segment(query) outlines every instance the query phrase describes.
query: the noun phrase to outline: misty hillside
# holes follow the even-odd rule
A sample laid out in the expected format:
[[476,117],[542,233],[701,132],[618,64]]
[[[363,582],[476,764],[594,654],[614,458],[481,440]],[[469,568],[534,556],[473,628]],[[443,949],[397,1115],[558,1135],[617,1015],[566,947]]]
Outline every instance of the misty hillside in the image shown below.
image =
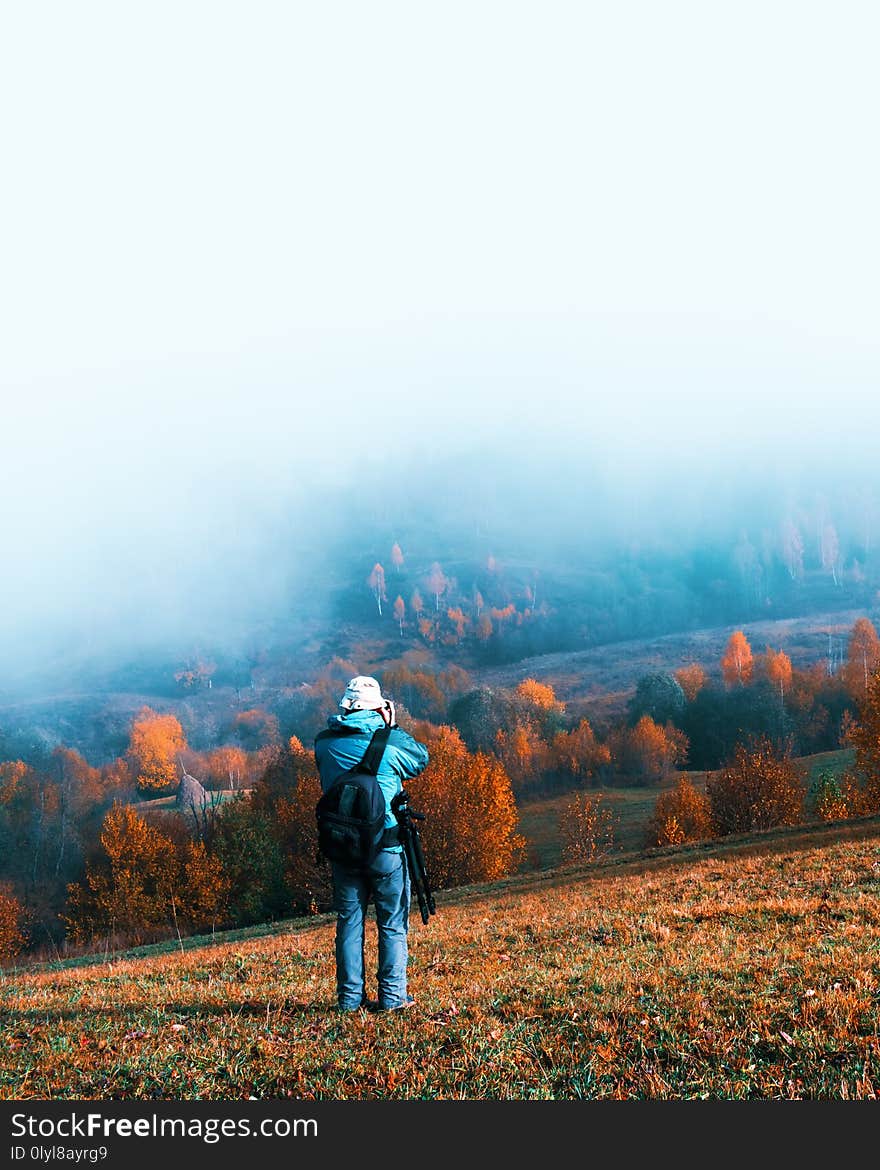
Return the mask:
[[204,544],[193,530],[199,556],[178,558],[150,582],[150,601],[136,604],[142,582],[127,580],[122,564],[107,563],[99,590],[111,590],[83,622],[76,593],[59,594],[59,604],[31,639],[11,647],[0,683],[0,732],[69,743],[92,751],[116,712],[142,704],[219,703],[220,699],[182,684],[179,676],[196,662],[210,663],[212,691],[276,700],[280,692],[312,683],[333,658],[374,673],[405,656],[463,668],[478,683],[512,679],[521,671],[554,678],[567,697],[627,691],[647,668],[671,668],[692,659],[711,667],[726,631],[747,625],[756,647],[779,644],[800,664],[826,657],[832,670],[844,657],[846,632],[856,615],[876,613],[880,586],[876,500],[857,478],[827,479],[821,494],[789,480],[756,477],[736,488],[706,478],[700,505],[669,472],[657,483],[669,506],[641,479],[619,483],[562,452],[552,480],[538,453],[512,464],[486,456],[477,462],[453,457],[388,469],[367,468],[361,493],[328,488],[286,511],[283,494],[274,501],[274,518],[255,514],[252,531],[239,527],[232,543]]

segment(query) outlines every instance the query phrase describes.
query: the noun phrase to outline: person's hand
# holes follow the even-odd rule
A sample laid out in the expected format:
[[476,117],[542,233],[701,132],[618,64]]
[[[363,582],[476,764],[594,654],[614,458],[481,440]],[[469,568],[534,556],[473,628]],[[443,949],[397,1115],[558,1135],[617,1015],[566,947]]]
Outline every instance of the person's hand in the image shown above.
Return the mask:
[[384,708],[381,709],[381,714],[386,724],[389,728],[393,728],[397,727],[395,706],[391,700],[387,700]]

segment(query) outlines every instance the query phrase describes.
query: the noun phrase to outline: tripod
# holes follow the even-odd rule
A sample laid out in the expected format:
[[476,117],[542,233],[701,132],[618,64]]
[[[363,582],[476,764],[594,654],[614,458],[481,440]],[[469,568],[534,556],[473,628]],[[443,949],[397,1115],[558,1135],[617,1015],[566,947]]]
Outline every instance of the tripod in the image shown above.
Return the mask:
[[435,913],[435,902],[430,886],[418,827],[414,822],[425,819],[424,814],[413,811],[408,805],[409,797],[405,790],[401,790],[391,801],[391,809],[397,821],[399,841],[403,847],[410,876],[411,883],[415,890],[423,923],[428,924],[429,916]]

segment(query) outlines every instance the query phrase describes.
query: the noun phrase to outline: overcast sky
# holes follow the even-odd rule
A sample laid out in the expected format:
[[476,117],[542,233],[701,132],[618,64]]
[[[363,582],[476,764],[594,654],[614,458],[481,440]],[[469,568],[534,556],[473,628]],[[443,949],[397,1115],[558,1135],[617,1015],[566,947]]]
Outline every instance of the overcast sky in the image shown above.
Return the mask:
[[880,162],[876,148],[878,14],[873,3],[584,2],[306,3],[34,3],[6,5],[0,23],[0,107],[3,171],[0,259],[3,557],[0,633],[23,629],[131,581],[202,555],[316,483],[338,483],[371,465],[434,449],[579,446],[609,473],[676,458],[709,472],[737,450],[757,459],[870,456],[877,438]]

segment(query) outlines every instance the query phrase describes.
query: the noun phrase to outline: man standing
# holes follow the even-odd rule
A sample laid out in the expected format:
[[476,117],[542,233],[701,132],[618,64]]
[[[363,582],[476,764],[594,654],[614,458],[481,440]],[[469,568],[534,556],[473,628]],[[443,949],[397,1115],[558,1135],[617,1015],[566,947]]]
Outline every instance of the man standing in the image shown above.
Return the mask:
[[[414,1004],[407,990],[407,942],[410,884],[403,848],[397,842],[382,849],[368,868],[355,870],[332,861],[334,904],[337,916],[335,949],[338,1005],[342,1011],[353,1011],[363,1007],[373,1010],[400,1010]],[[386,802],[385,826],[391,839],[397,824],[390,803],[407,780],[418,775],[428,763],[428,749],[397,725],[394,704],[383,696],[377,679],[367,676],[356,676],[349,683],[339,703],[340,713],[328,718],[328,728],[315,739],[315,757],[324,793],[337,778],[362,761],[375,732],[386,726],[390,731],[376,776]],[[366,911],[371,896],[375,904],[378,935],[378,1002],[368,999],[365,992],[364,953]]]

